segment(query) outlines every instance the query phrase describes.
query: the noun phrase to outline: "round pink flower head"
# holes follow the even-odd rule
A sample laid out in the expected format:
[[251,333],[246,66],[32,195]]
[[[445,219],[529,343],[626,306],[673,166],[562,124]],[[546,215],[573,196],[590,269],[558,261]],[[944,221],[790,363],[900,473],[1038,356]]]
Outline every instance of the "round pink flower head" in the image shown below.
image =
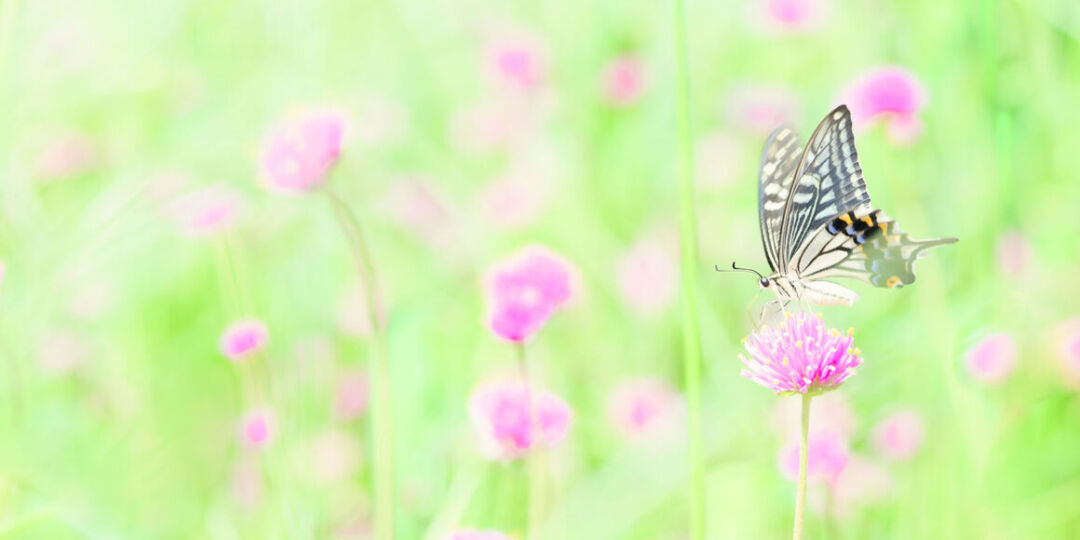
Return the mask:
[[779,395],[802,394],[816,395],[836,388],[855,372],[855,368],[861,364],[860,351],[853,347],[853,329],[844,334],[834,329],[827,329],[822,316],[806,313],[788,313],[780,327],[775,329],[764,326],[743,341],[750,357],[739,356],[745,367],[741,374],[751,380],[774,391]]
[[1059,363],[1068,383],[1076,387],[1080,387],[1080,318],[1074,318],[1059,324],[1053,329],[1053,340],[1056,346],[1056,351]]
[[1010,376],[1015,367],[1017,361],[1018,349],[1014,339],[1006,333],[996,333],[984,338],[969,349],[965,355],[965,364],[972,377],[980,382],[988,384],[996,384],[1004,381]]
[[547,60],[543,45],[538,37],[527,32],[519,30],[515,32],[505,32],[489,41],[486,54],[486,63],[488,71],[495,82],[512,89],[529,90],[537,88],[544,82],[547,72]]
[[827,19],[828,6],[824,0],[761,0],[754,6],[756,22],[766,31],[774,33],[787,33],[792,34],[809,32],[821,26]]
[[554,310],[568,301],[572,297],[574,280],[572,267],[566,260],[545,248],[537,246],[531,246],[523,249],[509,259],[497,264],[490,273],[487,281],[490,327],[497,336],[513,342],[521,342],[535,334],[544,324]]
[[273,414],[269,409],[261,408],[249,412],[242,421],[241,432],[241,441],[252,448],[262,448],[267,446],[273,441],[276,431],[275,423]]
[[638,101],[644,92],[646,84],[644,63],[638,57],[631,55],[625,55],[615,58],[603,69],[602,81],[603,96],[608,103],[617,106],[628,106]]
[[453,532],[446,536],[441,540],[512,540],[512,538],[500,532],[492,530],[480,530],[466,529]]
[[921,132],[922,126],[917,114],[925,107],[926,93],[918,79],[908,70],[898,67],[882,67],[868,72],[853,82],[845,94],[844,99],[851,111],[854,124],[858,127],[866,126],[880,119],[887,119],[887,133],[890,139],[897,143],[907,143],[917,138]]
[[878,453],[887,458],[895,460],[906,460],[915,455],[922,446],[925,438],[925,430],[922,418],[918,413],[912,410],[905,410],[894,414],[881,421],[873,430],[873,442]]
[[620,434],[629,439],[647,439],[657,436],[671,435],[678,427],[678,421],[683,411],[682,399],[676,388],[665,380],[653,377],[644,377],[625,381],[613,390],[608,402],[608,410],[610,418]]
[[[807,474],[810,478],[833,483],[848,464],[849,456],[849,450],[847,444],[842,437],[830,430],[810,432],[808,440],[808,455]],[[783,476],[791,481],[798,477],[799,463],[799,441],[795,440],[790,442],[781,449],[778,456],[778,465]]]
[[229,325],[223,333],[220,339],[220,349],[223,355],[234,362],[245,359],[253,355],[264,347],[268,339],[268,332],[266,326],[260,321],[253,319],[237,320]]
[[264,146],[261,161],[263,183],[272,190],[284,192],[298,192],[309,191],[319,187],[326,179],[332,167],[338,159],[344,129],[342,120],[339,116],[323,113],[311,113],[291,120],[279,126],[271,132]]
[[551,392],[539,389],[518,380],[504,380],[484,383],[473,391],[469,401],[469,410],[471,421],[476,432],[481,453],[491,459],[514,459],[522,457],[538,444],[548,447],[554,447],[565,439],[574,415],[568,404]]

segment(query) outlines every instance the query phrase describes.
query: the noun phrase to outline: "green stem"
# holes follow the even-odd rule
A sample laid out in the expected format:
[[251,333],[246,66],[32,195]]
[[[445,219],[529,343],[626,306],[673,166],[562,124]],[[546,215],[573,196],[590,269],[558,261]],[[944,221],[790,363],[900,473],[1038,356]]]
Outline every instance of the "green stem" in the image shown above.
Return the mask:
[[545,458],[543,446],[539,436],[541,432],[532,397],[532,388],[529,378],[525,347],[524,343],[517,343],[515,347],[523,384],[525,389],[526,403],[531,425],[537,434],[537,438],[532,441],[532,447],[527,457],[528,477],[528,483],[527,540],[538,540],[542,539],[541,526],[544,518],[545,504]]
[[327,188],[326,193],[330,200],[341,228],[349,241],[351,251],[359,268],[364,289],[366,306],[374,340],[370,360],[372,400],[374,482],[374,524],[376,540],[394,540],[394,522],[393,447],[391,387],[385,328],[378,310],[378,290],[374,265],[358,219],[347,204]]
[[693,169],[693,153],[690,128],[690,97],[684,8],[682,0],[674,0],[674,33],[676,53],[676,114],[678,153],[681,251],[682,331],[685,382],[688,412],[689,499],[691,540],[703,540],[705,536],[705,499],[701,410],[702,404],[701,386],[702,370],[700,335],[696,302],[697,296],[697,224],[694,206]]
[[805,393],[802,397],[801,414],[801,436],[799,450],[799,467],[793,535],[793,540],[801,540],[804,526],[805,505],[807,482],[808,454],[808,442],[811,396]]

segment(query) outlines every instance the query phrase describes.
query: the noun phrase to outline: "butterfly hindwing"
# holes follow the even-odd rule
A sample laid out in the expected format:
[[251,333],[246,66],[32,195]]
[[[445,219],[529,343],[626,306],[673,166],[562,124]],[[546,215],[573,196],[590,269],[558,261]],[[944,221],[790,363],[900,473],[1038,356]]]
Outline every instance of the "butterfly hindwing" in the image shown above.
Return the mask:
[[850,113],[846,106],[841,105],[828,114],[815,131],[808,143],[794,173],[796,180],[794,190],[785,207],[782,225],[781,243],[783,247],[780,259],[785,270],[793,270],[789,264],[808,238],[818,229],[836,217],[850,211],[860,215],[871,211],[870,197],[867,191],[855,146]]
[[780,270],[781,244],[781,236],[784,210],[796,167],[802,155],[802,149],[799,144],[797,134],[789,127],[785,126],[774,130],[767,140],[762,153],[759,177],[759,217],[763,247],[770,268],[774,271]]

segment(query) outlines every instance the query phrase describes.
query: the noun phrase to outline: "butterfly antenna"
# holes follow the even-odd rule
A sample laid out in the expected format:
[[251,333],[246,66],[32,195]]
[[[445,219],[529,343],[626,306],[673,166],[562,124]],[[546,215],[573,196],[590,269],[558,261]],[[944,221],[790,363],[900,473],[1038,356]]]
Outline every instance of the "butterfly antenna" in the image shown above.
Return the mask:
[[755,270],[748,268],[743,268],[737,267],[735,262],[733,261],[731,270],[723,269],[720,268],[719,265],[715,265],[715,270],[719,272],[741,271],[754,273],[760,279],[765,277],[761,273]]

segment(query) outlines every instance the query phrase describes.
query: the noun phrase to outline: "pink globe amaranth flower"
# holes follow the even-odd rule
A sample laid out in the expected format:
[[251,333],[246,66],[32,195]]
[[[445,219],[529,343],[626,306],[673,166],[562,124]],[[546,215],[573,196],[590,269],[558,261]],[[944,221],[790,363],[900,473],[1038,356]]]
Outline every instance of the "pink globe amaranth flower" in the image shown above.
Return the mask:
[[845,335],[834,329],[827,329],[822,316],[806,313],[788,314],[780,327],[775,329],[764,326],[743,341],[750,357],[739,356],[745,367],[740,374],[780,395],[799,394],[816,395],[836,388],[855,372],[855,368],[862,363],[858,349],[853,348],[853,329]]
[[1024,234],[1015,230],[1010,230],[1005,232],[999,237],[996,245],[995,254],[998,267],[1005,276],[1011,279],[1016,279],[1022,276],[1030,266],[1033,258],[1033,254],[1030,242]]
[[1074,387],[1080,388],[1080,318],[1074,318],[1058,324],[1052,329],[1052,342],[1054,343],[1056,356],[1063,374],[1067,382]]
[[313,190],[322,185],[339,156],[344,128],[342,117],[328,113],[308,113],[279,125],[269,135],[263,149],[261,161],[262,181],[271,190],[284,192],[301,192]]
[[616,281],[624,301],[635,311],[642,314],[650,314],[655,313],[671,304],[676,297],[679,281],[677,252],[672,246],[651,238],[642,238],[629,248],[619,259],[616,266]]
[[766,135],[782,124],[794,122],[801,114],[801,104],[796,94],[784,87],[745,83],[737,84],[729,93],[725,105],[725,116],[732,125],[758,135]]
[[475,389],[469,399],[469,414],[478,438],[479,449],[486,458],[507,460],[523,457],[538,444],[550,448],[554,447],[565,439],[573,419],[573,412],[565,402],[553,393],[535,387],[519,380],[502,380],[485,383]]
[[685,410],[682,398],[676,388],[665,380],[653,377],[642,377],[621,382],[612,392],[608,401],[608,411],[611,421],[622,436],[634,440],[654,440],[658,437],[669,439],[681,429],[680,424]]
[[829,7],[824,0],[760,0],[750,5],[752,10],[752,22],[766,33],[789,34],[805,33],[820,28],[828,18]]
[[889,66],[873,69],[856,79],[845,92],[843,99],[850,108],[853,122],[857,128],[865,127],[881,119],[887,120],[887,134],[892,141],[898,143],[907,143],[916,139],[922,131],[922,124],[918,115],[925,106],[926,100],[926,93],[922,84],[911,72],[901,67]]
[[[808,439],[808,453],[807,476],[812,479],[833,483],[848,464],[849,456],[849,450],[846,441],[833,431],[817,431],[811,430]],[[790,442],[781,449],[778,455],[778,465],[783,476],[790,480],[794,480],[798,477],[799,465],[799,442],[797,439]]]
[[921,449],[925,436],[925,429],[921,415],[912,410],[905,410],[893,414],[882,421],[874,428],[872,437],[875,448],[880,455],[893,460],[906,460],[911,458]]
[[965,364],[969,372],[974,379],[985,384],[995,384],[1003,382],[1010,376],[1016,365],[1018,354],[1018,348],[1014,340],[1008,333],[997,333],[985,337],[965,352]]
[[220,339],[220,350],[225,357],[235,362],[245,359],[253,355],[264,347],[268,339],[268,332],[266,327],[261,321],[253,319],[245,319],[236,321],[229,325],[223,333]]
[[369,403],[369,379],[366,371],[361,369],[355,369],[345,373],[338,381],[334,405],[334,412],[336,417],[344,421],[348,421],[359,417],[366,413]]
[[276,426],[273,412],[267,408],[257,408],[246,414],[242,422],[240,436],[243,443],[247,446],[253,448],[263,448],[271,444],[276,434]]
[[212,185],[187,194],[174,200],[168,205],[167,212],[176,222],[183,233],[189,236],[208,236],[225,228],[233,222],[239,211],[241,203],[240,195],[232,189],[219,185]]
[[522,30],[510,32],[502,32],[488,40],[485,56],[485,70],[496,84],[505,88],[515,90],[534,90],[544,83],[547,75],[548,63],[542,42],[537,36]]
[[628,54],[613,59],[604,69],[602,73],[602,90],[604,99],[612,105],[622,107],[632,105],[640,99],[646,89],[646,77],[644,64],[638,56]]
[[500,532],[492,530],[480,530],[466,529],[453,532],[448,535],[443,537],[442,540],[513,540],[511,537]]
[[59,135],[48,143],[37,156],[34,163],[34,174],[38,180],[48,182],[68,178],[82,174],[90,170],[99,164],[101,153],[97,146],[88,136],[74,132]]
[[570,300],[574,287],[574,271],[570,263],[547,248],[539,246],[525,247],[508,259],[496,264],[487,279],[487,292],[489,308],[489,326],[498,337],[515,342],[521,342],[535,334],[546,322],[552,312]]

